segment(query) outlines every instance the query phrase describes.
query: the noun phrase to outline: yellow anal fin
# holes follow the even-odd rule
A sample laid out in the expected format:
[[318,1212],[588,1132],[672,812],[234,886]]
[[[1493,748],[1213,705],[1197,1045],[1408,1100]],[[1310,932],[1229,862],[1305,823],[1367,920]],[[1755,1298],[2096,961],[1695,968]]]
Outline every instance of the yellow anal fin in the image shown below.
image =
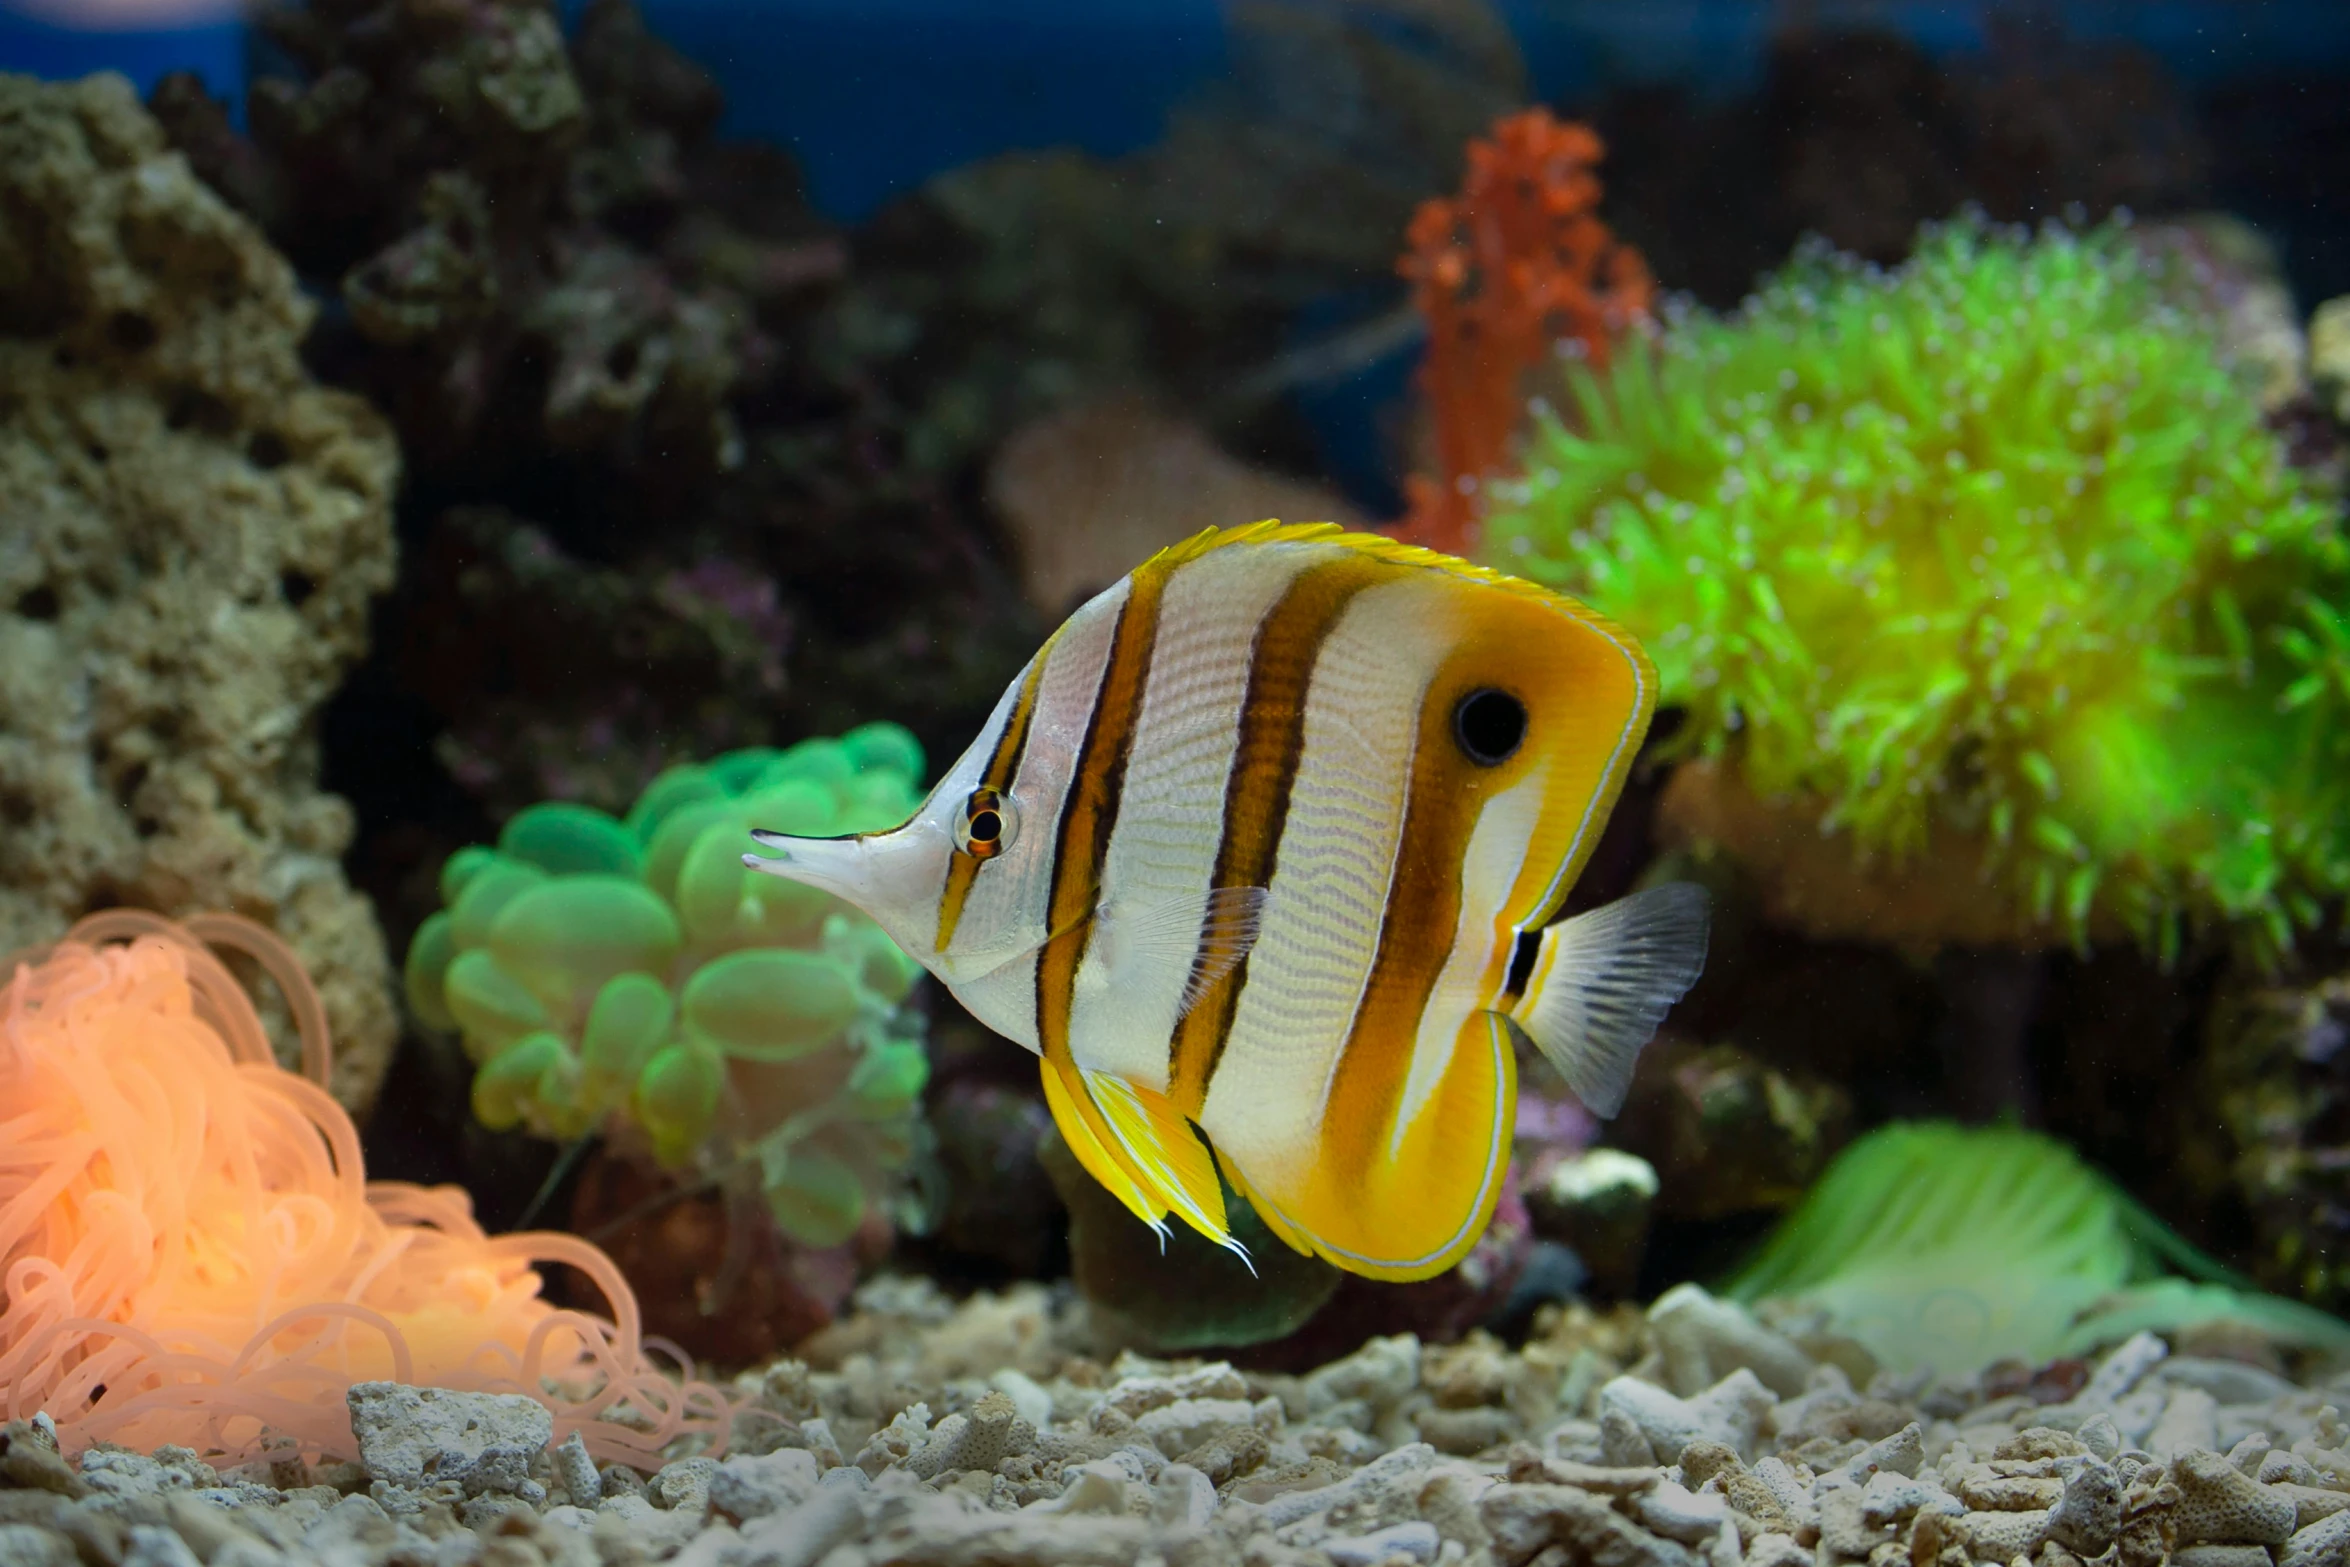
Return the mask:
[[1483,1235],[1508,1170],[1515,1103],[1515,1074],[1506,1018],[1483,1011],[1463,1023],[1450,1061],[1428,1099],[1399,1125],[1392,1097],[1361,1104],[1335,1094],[1307,1161],[1281,1156],[1259,1160],[1235,1139],[1221,1138],[1212,1112],[1206,1127],[1223,1154],[1227,1176],[1272,1231],[1293,1247],[1354,1273],[1399,1282],[1431,1277],[1461,1260]]
[[1164,1094],[1134,1084],[1116,1075],[1080,1068],[1082,1082],[1108,1122],[1112,1135],[1149,1194],[1210,1240],[1248,1261],[1247,1250],[1231,1234],[1215,1164],[1197,1133]]
[[1075,1065],[1064,1056],[1048,1051],[1043,1058],[1041,1070],[1047,1104],[1059,1132],[1086,1171],[1149,1227],[1164,1237],[1167,1204],[1157,1200],[1114,1150],[1108,1126],[1087,1091]]

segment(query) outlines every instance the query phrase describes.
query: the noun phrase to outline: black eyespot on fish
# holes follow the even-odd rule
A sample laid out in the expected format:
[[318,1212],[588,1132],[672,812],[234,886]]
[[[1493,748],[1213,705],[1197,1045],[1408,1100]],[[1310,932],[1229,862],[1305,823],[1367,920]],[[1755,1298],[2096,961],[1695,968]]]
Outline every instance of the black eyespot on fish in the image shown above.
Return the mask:
[[1510,966],[1504,988],[1504,994],[1512,998],[1523,995],[1531,979],[1534,965],[1539,955],[1541,931],[1537,930],[1520,930],[1515,938]]
[[1524,704],[1513,695],[1495,688],[1481,688],[1464,696],[1453,711],[1455,739],[1471,761],[1481,766],[1496,766],[1508,759],[1524,741],[1528,717]]
[[959,810],[954,840],[958,850],[977,859],[991,858],[1009,846],[1015,834],[1017,822],[1011,802],[995,789],[983,787],[973,790]]

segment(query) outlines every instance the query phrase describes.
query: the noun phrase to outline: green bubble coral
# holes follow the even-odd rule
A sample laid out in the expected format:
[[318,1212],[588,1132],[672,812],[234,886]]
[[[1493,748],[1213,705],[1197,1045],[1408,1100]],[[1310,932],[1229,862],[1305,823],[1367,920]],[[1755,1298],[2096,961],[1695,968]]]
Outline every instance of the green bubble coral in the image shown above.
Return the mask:
[[477,1065],[472,1108],[482,1123],[569,1141],[601,1128],[637,1143],[665,1168],[727,1182],[754,1180],[780,1228],[814,1247],[844,1243],[878,1206],[897,1202],[921,1135],[918,1105],[928,1072],[918,1021],[902,1004],[921,970],[866,917],[825,893],[743,869],[750,825],[818,836],[896,827],[919,805],[923,753],[902,727],[873,723],[838,738],[735,752],[665,771],[620,820],[582,804],[544,802],[512,817],[494,848],[469,847],[448,859],[440,884],[447,907],[424,922],[408,953],[405,985],[416,1016],[458,1036]]
[[2350,885],[2350,743],[2338,605],[2350,602],[2332,509],[2292,467],[2184,286],[2124,227],[2028,234],[1965,219],[1925,231],[1911,260],[1889,272],[1809,247],[1733,316],[1679,312],[1647,353],[1621,353],[1603,374],[1567,367],[1573,427],[1540,408],[1523,481],[1495,489],[1484,550],[1498,565],[1578,594],[1643,638],[1685,723],[1676,738],[1693,779],[1734,777],[1745,806],[1712,810],[1714,824],[1745,822],[1754,859],[1812,855],[1824,830],[1843,866],[1899,872],[1928,899],[1996,904],[2003,940],[2072,940],[2127,930],[2167,960],[2187,925],[2218,924],[2271,958]]

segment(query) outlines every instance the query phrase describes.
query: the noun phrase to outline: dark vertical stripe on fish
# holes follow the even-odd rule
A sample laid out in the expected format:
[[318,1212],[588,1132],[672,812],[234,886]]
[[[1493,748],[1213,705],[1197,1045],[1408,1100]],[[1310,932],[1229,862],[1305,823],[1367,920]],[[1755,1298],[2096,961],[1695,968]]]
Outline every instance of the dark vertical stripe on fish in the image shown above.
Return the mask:
[[1038,956],[1036,983],[1037,1040],[1049,1059],[1066,1050],[1077,974],[1090,941],[1090,921],[1113,835],[1157,635],[1167,569],[1147,564],[1132,574],[1071,775],[1071,781],[1059,819],[1050,871],[1046,929],[1052,934]]
[[1441,670],[1422,698],[1413,765],[1408,779],[1401,843],[1387,895],[1378,945],[1363,993],[1334,1070],[1324,1114],[1322,1153],[1345,1176],[1367,1171],[1387,1138],[1431,997],[1455,946],[1468,848],[1487,794],[1480,780],[1470,777],[1449,732],[1458,683]]
[[[1259,625],[1252,641],[1249,678],[1239,717],[1240,732],[1225,790],[1221,836],[1210,888],[1271,887],[1290,795],[1304,751],[1306,708],[1314,667],[1323,646],[1354,596],[1380,579],[1382,567],[1377,559],[1351,553],[1304,566]],[[1246,956],[1211,987],[1179,1024],[1169,1052],[1170,1096],[1188,1116],[1200,1114],[1234,1020],[1250,967]]]
[[[984,786],[1009,793],[1024,753],[1044,670],[1061,633],[1057,630],[1031,661],[1014,706],[997,741],[981,781]],[[969,854],[957,853],[952,857],[942,895],[934,950],[943,954],[949,948],[982,862]]]

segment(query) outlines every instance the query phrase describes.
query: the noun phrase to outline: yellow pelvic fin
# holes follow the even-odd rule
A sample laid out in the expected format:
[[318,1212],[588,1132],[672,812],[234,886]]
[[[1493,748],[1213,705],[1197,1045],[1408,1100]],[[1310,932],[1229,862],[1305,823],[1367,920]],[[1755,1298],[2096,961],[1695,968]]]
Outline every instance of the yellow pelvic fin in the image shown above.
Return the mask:
[[1085,1088],[1074,1063],[1048,1052],[1042,1062],[1042,1079],[1048,1108],[1060,1133],[1087,1172],[1149,1227],[1163,1235],[1169,1205],[1156,1199],[1108,1142],[1109,1130]]
[[1247,1260],[1246,1249],[1231,1235],[1215,1164],[1197,1133],[1164,1094],[1135,1085],[1116,1075],[1080,1068],[1081,1080],[1108,1122],[1113,1136],[1148,1193],[1210,1240]]

